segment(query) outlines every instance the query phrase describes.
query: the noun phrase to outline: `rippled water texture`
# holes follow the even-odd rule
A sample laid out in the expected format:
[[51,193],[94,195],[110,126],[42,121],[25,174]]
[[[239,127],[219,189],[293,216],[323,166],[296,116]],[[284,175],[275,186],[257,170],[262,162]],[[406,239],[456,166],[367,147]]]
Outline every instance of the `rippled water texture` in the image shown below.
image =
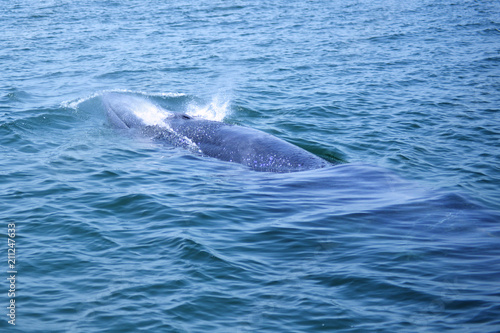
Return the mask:
[[[154,1],[4,1],[1,7],[0,65],[0,216],[4,258],[0,271],[0,329],[21,332],[373,332],[500,332],[500,168],[500,3],[496,1],[289,1],[200,1],[161,3]],[[101,96],[110,91],[146,99],[163,109],[261,130],[335,163],[327,168],[291,173],[257,172],[239,164],[222,161],[130,131],[114,129],[108,121]],[[8,223],[16,224],[16,326],[8,324]]]

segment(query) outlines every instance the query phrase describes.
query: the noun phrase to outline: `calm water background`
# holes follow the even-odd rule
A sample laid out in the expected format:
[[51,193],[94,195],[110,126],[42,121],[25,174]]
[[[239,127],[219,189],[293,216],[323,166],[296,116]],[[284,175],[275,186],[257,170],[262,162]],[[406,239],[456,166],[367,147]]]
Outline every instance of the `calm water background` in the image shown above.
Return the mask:
[[[2,266],[0,328],[23,332],[248,332],[374,331],[381,332],[493,332],[500,331],[500,2],[496,1],[178,1],[170,3],[151,1],[2,1],[0,45],[0,214],[3,251],[7,252],[7,223],[16,223],[17,236],[16,327],[7,324],[7,259]],[[263,130],[341,165],[318,170],[288,174],[257,173],[237,164],[222,162],[110,129],[99,96],[110,89],[143,96],[168,109],[193,113]]]

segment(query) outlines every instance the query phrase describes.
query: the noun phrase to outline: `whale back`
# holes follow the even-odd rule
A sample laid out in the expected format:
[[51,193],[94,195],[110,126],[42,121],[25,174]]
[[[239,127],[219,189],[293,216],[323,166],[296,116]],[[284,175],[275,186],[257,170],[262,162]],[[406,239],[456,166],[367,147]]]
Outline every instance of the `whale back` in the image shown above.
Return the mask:
[[255,129],[213,121],[193,118],[187,119],[176,117],[167,121],[171,129],[177,134],[190,139],[199,149],[202,154],[226,161],[239,163],[258,171],[283,172],[303,171],[327,166],[329,163],[317,156],[301,148],[269,134]]

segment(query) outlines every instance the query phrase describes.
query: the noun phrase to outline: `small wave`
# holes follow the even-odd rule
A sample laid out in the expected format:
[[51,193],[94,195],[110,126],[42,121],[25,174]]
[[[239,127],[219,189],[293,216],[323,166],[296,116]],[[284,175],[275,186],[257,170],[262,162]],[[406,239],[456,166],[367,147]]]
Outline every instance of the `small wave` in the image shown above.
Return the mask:
[[65,101],[60,104],[60,107],[65,108],[74,109],[76,110],[81,104],[85,102],[101,96],[107,93],[122,93],[126,94],[139,95],[147,98],[148,97],[174,98],[179,97],[184,97],[187,95],[183,93],[174,93],[176,92],[168,93],[150,93],[143,91],[137,91],[125,89],[109,89],[95,92],[85,97]]
[[87,101],[97,97],[101,95],[103,93],[101,92],[97,92],[88,96],[74,100],[63,101],[60,105],[61,108],[71,109],[75,110],[78,109],[79,105]]
[[5,95],[1,97],[3,101],[8,102],[20,102],[24,100],[29,99],[33,96],[27,92],[26,91],[11,87],[11,88],[6,90],[9,92]]

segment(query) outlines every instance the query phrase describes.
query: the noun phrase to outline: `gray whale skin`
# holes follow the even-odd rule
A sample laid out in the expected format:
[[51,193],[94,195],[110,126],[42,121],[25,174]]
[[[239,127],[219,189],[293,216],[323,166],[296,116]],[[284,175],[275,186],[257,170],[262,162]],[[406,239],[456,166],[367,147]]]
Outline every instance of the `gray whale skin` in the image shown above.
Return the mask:
[[180,146],[220,160],[239,163],[257,171],[276,172],[280,173],[302,171],[320,168],[330,165],[327,161],[305,150],[269,134],[255,129],[208,120],[183,114],[171,114],[162,119],[162,124],[148,124],[136,114],[136,110],[151,108],[162,110],[167,114],[169,113],[143,98],[117,93],[107,93],[101,97],[111,126],[124,129],[138,129],[145,134],[152,135],[157,139],[164,140],[175,146]]

